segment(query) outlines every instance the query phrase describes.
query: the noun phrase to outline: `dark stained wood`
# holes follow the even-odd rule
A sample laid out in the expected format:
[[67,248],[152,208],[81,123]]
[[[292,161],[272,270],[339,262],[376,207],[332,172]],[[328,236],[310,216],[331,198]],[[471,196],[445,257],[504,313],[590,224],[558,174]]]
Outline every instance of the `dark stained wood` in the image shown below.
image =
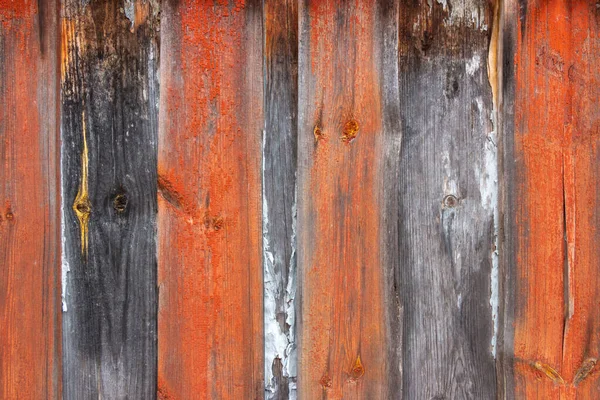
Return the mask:
[[153,399],[156,395],[157,324],[156,253],[158,89],[158,9],[155,2],[138,1],[125,3],[106,0],[87,2],[68,0],[62,3],[62,155],[65,257],[66,278],[64,288],[66,297],[63,321],[64,373],[64,399],[106,398]]
[[298,394],[300,399],[339,398],[350,399],[380,399],[397,397],[401,389],[400,344],[400,310],[389,283],[397,255],[392,247],[397,239],[397,219],[388,220],[387,213],[397,211],[397,203],[385,197],[394,195],[395,181],[385,182],[383,178],[395,174],[385,169],[398,167],[401,136],[398,116],[399,107],[397,63],[398,7],[393,1],[366,2],[362,1],[302,1],[300,7],[298,172],[298,216],[299,344]]
[[507,293],[506,351],[507,398],[582,399],[597,398],[600,391],[597,367],[600,342],[600,311],[598,304],[600,281],[599,263],[600,213],[597,204],[599,199],[600,159],[599,139],[600,131],[600,4],[596,1],[551,0],[543,1],[507,1],[504,23],[505,68],[504,73],[505,135],[509,144],[506,148],[506,168],[512,196],[507,204],[507,235],[510,244],[506,251],[511,281]]
[[393,216],[398,225],[394,286],[402,311],[402,367],[403,377],[402,394],[404,399],[491,399],[496,397],[495,355],[500,351],[494,343],[497,330],[497,309],[498,299],[495,214],[497,205],[497,137],[494,124],[492,90],[493,83],[487,73],[488,49],[493,26],[491,2],[480,0],[462,0],[449,2],[405,1],[400,9],[399,70],[402,129],[401,159],[398,168],[397,215]]
[[60,214],[58,100],[58,7],[55,1],[18,1],[1,0],[0,5],[0,399],[61,399],[60,308]]
[[158,224],[160,301],[159,308],[159,351],[158,384],[159,399],[264,399],[263,290],[261,203],[261,138],[264,127],[263,108],[263,23],[262,0],[219,2],[196,0],[181,0],[165,3],[161,16],[161,108],[159,148],[159,207]]
[[298,83],[298,0],[266,0],[265,5],[265,129],[263,147],[263,250],[265,297],[265,373],[266,397],[272,400],[294,398],[296,385],[297,351],[295,322],[296,266],[295,242],[296,236],[296,199]]

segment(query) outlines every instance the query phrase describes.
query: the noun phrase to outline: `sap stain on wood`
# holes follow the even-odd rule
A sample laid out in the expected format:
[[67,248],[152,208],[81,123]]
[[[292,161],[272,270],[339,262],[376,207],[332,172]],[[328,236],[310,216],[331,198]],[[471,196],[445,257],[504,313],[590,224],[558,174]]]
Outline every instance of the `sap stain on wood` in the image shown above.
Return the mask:
[[147,399],[156,397],[156,238],[157,187],[158,49],[158,9],[154,1],[128,2],[134,5],[135,18],[132,22],[125,14],[122,1],[85,1],[69,0],[62,3],[62,116],[65,261],[68,268],[64,275],[65,312],[63,317],[64,379],[64,398],[71,399],[98,397]]
[[87,142],[86,123],[85,111],[84,111],[81,118],[82,128],[82,139],[83,145],[81,157],[81,171],[79,188],[72,207],[76,215],[79,222],[81,250],[83,257],[87,258],[88,232],[88,226],[91,210],[91,204],[89,199],[88,186],[88,176],[89,158]]

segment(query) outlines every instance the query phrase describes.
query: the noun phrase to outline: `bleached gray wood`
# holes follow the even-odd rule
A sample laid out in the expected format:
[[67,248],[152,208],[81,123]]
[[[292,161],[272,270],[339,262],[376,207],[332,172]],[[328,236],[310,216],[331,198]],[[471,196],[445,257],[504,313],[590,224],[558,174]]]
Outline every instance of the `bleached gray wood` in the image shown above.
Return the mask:
[[496,240],[497,188],[497,140],[492,113],[492,97],[487,71],[487,57],[492,21],[489,1],[462,0],[449,2],[404,2],[400,9],[400,66],[399,76],[402,129],[401,159],[398,171],[398,225],[397,262],[394,286],[403,311],[402,346],[403,399],[491,399],[496,397],[497,311],[498,300]]

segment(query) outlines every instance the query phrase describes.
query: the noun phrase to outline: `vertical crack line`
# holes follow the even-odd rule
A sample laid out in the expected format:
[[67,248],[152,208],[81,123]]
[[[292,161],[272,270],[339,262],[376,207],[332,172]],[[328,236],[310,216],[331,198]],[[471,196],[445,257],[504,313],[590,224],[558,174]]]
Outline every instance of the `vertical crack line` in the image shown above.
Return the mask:
[[89,163],[86,128],[86,122],[85,109],[82,113],[82,126],[83,146],[81,158],[82,168],[80,185],[73,205],[73,209],[78,219],[80,228],[80,236],[82,257],[83,255],[87,261],[88,237],[88,226],[91,209],[91,204],[89,199],[88,186],[88,167]]
[[564,152],[563,154],[562,177],[563,207],[563,239],[564,237],[563,246],[563,295],[564,317],[562,344],[562,355],[561,359],[564,357],[565,351],[567,328],[569,316],[569,264],[568,255],[567,212],[566,208],[567,200],[565,182]]
[[574,242],[575,212],[571,209],[574,205],[574,193],[570,192],[570,188],[574,187],[574,171],[570,168],[571,164],[570,156],[563,151],[562,156],[563,160],[562,169],[563,210],[563,233],[564,237],[563,248],[564,253],[563,272],[563,298],[564,314],[563,337],[562,349],[563,355],[566,354],[567,336],[570,321],[574,312],[574,300],[571,286],[572,282],[572,269],[574,266]]

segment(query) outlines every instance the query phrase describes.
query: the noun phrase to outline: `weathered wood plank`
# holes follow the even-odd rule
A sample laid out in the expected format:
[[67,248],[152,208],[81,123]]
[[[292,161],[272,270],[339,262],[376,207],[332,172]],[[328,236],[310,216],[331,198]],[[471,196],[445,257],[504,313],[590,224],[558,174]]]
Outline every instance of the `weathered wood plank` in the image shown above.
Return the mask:
[[60,193],[59,189],[58,70],[59,63],[57,41],[58,8],[56,1],[0,1],[0,399],[59,399],[61,394],[60,319]]
[[597,305],[600,283],[598,238],[600,234],[599,187],[600,83],[600,9],[597,1],[550,0],[546,1],[511,1],[506,5],[504,31],[505,62],[504,79],[504,104],[514,103],[505,119],[506,152],[508,179],[512,184],[507,190],[514,193],[507,207],[507,233],[510,238],[508,252],[515,255],[509,261],[511,282],[508,288],[506,348],[510,355],[506,365],[512,368],[505,383],[509,397],[555,399],[596,398],[600,389],[595,365],[600,344],[600,311]]
[[268,0],[264,2],[265,26],[265,133],[263,145],[263,238],[265,333],[265,373],[266,395],[267,399],[295,399],[297,359],[295,319],[296,269],[295,240],[296,200],[298,81],[298,0]]
[[493,24],[491,2],[483,0],[466,0],[443,2],[422,0],[404,3],[400,10],[400,95],[403,139],[398,177],[398,230],[397,255],[398,261],[394,284],[403,309],[403,394],[405,399],[491,399],[496,397],[496,378],[495,365],[498,297],[496,244],[497,182],[497,139],[494,129],[492,92],[486,66]]
[[216,2],[200,0],[167,1],[162,11],[161,38],[161,111],[159,141],[159,213],[158,217],[159,263],[159,397],[166,399],[176,398],[255,399],[264,398],[263,351],[263,291],[261,202],[261,137],[264,126],[262,57],[263,44],[262,1],[237,0],[230,2]]
[[[386,398],[394,396],[400,386],[400,370],[396,349],[391,356],[388,352],[392,336],[387,322],[389,305],[396,302],[385,295],[389,269],[393,263],[385,247],[390,241],[385,229],[394,227],[386,221],[388,203],[384,197],[386,192],[384,178],[386,165],[397,165],[400,136],[398,116],[397,36],[398,8],[393,1],[301,1],[300,6],[298,176],[298,271],[300,300],[298,392],[301,399],[336,398]],[[397,323],[399,310],[396,305],[394,315]]]
[[156,395],[156,330],[157,320],[156,259],[158,68],[158,5],[152,1],[91,1],[67,0],[62,3],[62,107],[64,236],[65,244],[65,312],[63,317],[64,379],[64,395],[66,399],[107,398],[153,399]]

